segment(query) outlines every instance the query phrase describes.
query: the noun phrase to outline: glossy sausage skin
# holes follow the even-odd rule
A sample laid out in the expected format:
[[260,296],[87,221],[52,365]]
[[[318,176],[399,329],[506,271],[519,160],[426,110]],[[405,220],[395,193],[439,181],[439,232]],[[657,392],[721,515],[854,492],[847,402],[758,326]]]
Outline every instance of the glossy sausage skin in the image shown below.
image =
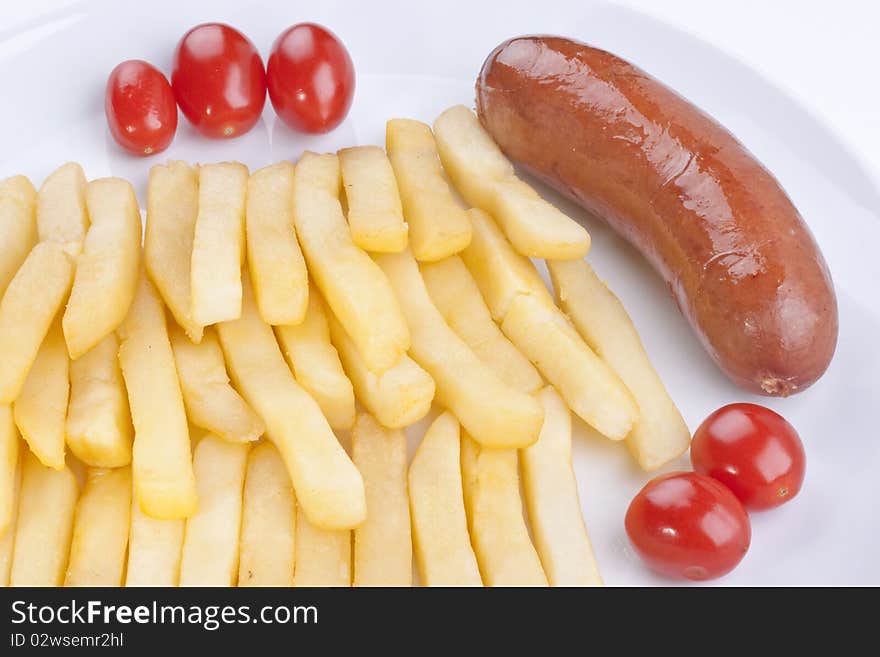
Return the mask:
[[722,126],[666,86],[633,65],[605,51],[563,38],[531,36],[513,39],[498,46],[485,61],[476,86],[479,119],[509,157],[601,218],[634,245],[666,280],[678,304],[710,354],[732,380],[749,391],[784,397],[808,387],[825,372],[835,349],[838,329],[837,306],[829,271],[805,223],[775,178]]

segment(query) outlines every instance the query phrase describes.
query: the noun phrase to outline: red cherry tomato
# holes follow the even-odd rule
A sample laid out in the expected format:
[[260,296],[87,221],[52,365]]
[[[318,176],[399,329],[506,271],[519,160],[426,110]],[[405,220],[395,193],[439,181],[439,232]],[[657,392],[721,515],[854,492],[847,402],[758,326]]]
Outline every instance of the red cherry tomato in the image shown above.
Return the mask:
[[136,155],[145,156],[161,152],[166,149],[173,139],[177,126],[178,115],[172,88],[163,74],[149,63],[139,60],[128,60],[115,67],[108,78],[105,94],[105,112],[110,132],[117,143],[128,152]]
[[211,138],[227,138],[242,135],[251,129],[260,118],[265,103],[266,89],[265,69],[260,55],[250,40],[237,30],[225,24],[210,23],[194,27],[182,37],[174,53],[172,85],[177,102],[187,119],[204,135]]
[[636,496],[631,503],[625,518],[626,529],[633,546],[648,566],[666,576],[696,580],[712,579],[728,573],[741,561],[750,544],[751,532],[748,516],[737,498],[721,483],[705,475],[687,472],[660,476],[649,482]]
[[711,414],[696,431],[691,448],[691,461],[696,471],[710,476],[726,484],[748,509],[763,510],[778,506],[793,498],[801,488],[805,473],[805,453],[797,432],[785,419],[770,409],[750,403],[738,403],[725,406]]
[[354,68],[348,52],[340,40],[331,32],[320,25],[305,23],[291,26],[276,39],[268,61],[267,74],[269,96],[278,116],[292,129],[311,134],[325,133],[339,125],[348,113],[352,102],[355,86]]

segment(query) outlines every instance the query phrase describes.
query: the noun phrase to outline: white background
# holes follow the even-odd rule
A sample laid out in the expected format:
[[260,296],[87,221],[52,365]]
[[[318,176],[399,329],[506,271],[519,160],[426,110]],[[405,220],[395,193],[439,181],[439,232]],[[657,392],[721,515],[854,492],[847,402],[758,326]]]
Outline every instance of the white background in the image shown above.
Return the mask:
[[[753,515],[753,543],[743,564],[719,584],[880,584],[880,535],[876,512],[880,443],[875,417],[880,394],[880,294],[876,291],[880,275],[880,111],[878,15],[877,3],[746,2],[537,0],[415,2],[411,0],[333,1],[197,0],[0,2],[0,177],[23,172],[38,184],[58,163],[80,160],[90,178],[116,174],[133,181],[143,203],[147,167],[170,157],[194,161],[241,160],[253,168],[297,155],[304,149],[329,150],[361,143],[383,143],[384,120],[397,115],[430,121],[452,103],[473,104],[473,81],[485,55],[504,38],[525,33],[556,33],[584,39],[628,58],[674,87],[729,127],[777,176],[807,220],[832,269],[840,306],[841,330],[837,353],[826,375],[812,388],[788,400],[751,397],[732,386],[703,353],[660,281],[637,254],[601,224],[550,193],[550,198],[586,223],[594,240],[589,259],[629,309],[657,368],[693,430],[710,411],[730,401],[759,401],[784,414],[799,429],[808,450],[807,484],[797,499],[779,511]],[[358,88],[351,116],[332,134],[314,139],[292,133],[276,120],[268,103],[261,123],[240,139],[212,143],[197,136],[182,118],[176,141],[165,154],[147,161],[123,155],[106,133],[102,107],[106,75],[121,59],[145,58],[168,72],[175,42],[188,27],[209,20],[227,21],[245,31],[266,57],[274,36],[291,23],[310,19],[328,25],[344,39],[357,65]],[[626,506],[648,477],[636,468],[624,450],[576,423],[575,462],[582,503],[600,565],[609,584],[667,584],[644,569],[628,544],[622,526]],[[666,469],[688,468],[686,457]]]

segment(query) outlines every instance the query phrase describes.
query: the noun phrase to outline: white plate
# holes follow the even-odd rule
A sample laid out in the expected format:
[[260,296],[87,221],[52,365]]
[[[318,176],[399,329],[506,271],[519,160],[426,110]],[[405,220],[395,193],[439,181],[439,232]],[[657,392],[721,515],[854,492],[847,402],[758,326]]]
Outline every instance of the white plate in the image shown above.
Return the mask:
[[[382,144],[385,119],[411,117],[429,121],[450,104],[473,104],[473,82],[485,55],[504,38],[525,33],[556,33],[579,38],[623,55],[680,91],[727,125],[777,175],[811,226],[833,271],[840,307],[840,343],[829,372],[812,388],[788,400],[755,398],[730,385],[702,351],[659,280],[635,252],[594,219],[583,217],[593,236],[592,262],[630,310],[657,367],[693,430],[710,411],[727,402],[749,400],[767,404],[786,416],[799,430],[808,451],[808,481],[797,499],[782,509],[753,516],[753,545],[739,569],[719,582],[732,585],[880,584],[880,531],[875,513],[880,450],[875,407],[880,401],[880,355],[876,346],[880,330],[880,259],[873,253],[880,241],[880,194],[856,162],[825,127],[753,71],[706,44],[638,14],[600,3],[505,2],[503,11],[494,3],[333,2],[293,3],[155,0],[126,3],[111,1],[46,3],[47,11],[20,8],[22,19],[6,21],[0,31],[0,145],[0,177],[23,172],[38,184],[53,168],[67,160],[81,161],[90,177],[120,175],[133,181],[143,202],[148,166],[168,158],[205,161],[236,159],[255,168],[283,158],[296,158],[303,149],[328,150],[360,143]],[[277,121],[268,103],[261,123],[249,134],[234,141],[212,142],[198,137],[182,118],[176,141],[167,152],[151,160],[128,158],[109,140],[103,119],[103,89],[107,74],[121,59],[144,58],[168,71],[175,41],[189,26],[209,20],[228,21],[248,34],[265,56],[276,34],[292,23],[308,20],[324,23],[343,37],[356,63],[358,86],[352,115],[332,134],[314,139],[295,135]],[[575,435],[576,467],[585,516],[608,585],[667,584],[644,568],[629,546],[622,526],[626,506],[648,477],[637,469],[621,445]],[[666,469],[688,468],[687,457]],[[565,202],[564,210],[583,216]]]

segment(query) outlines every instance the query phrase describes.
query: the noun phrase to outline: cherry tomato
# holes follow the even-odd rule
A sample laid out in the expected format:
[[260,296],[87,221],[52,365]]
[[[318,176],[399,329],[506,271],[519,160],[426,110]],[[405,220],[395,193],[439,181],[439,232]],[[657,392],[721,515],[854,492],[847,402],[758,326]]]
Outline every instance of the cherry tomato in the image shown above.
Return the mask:
[[737,498],[720,482],[699,473],[683,472],[659,476],[648,483],[636,496],[631,503],[625,518],[626,529],[633,546],[648,566],[666,576],[696,580],[712,579],[728,573],[741,561],[750,544],[751,532],[748,516]]
[[738,403],[725,406],[711,414],[696,431],[691,448],[691,460],[695,470],[719,480],[730,488],[747,509],[762,510],[778,506],[793,498],[800,491],[805,475],[805,453],[797,432],[785,419],[770,409],[750,403]]
[[151,64],[140,60],[128,60],[116,66],[108,78],[105,94],[105,112],[110,132],[117,143],[128,152],[136,155],[145,156],[161,152],[171,143],[177,128],[178,114],[172,89],[166,77]]
[[217,23],[209,23],[194,27],[182,37],[174,53],[172,85],[177,102],[184,115],[203,135],[213,138],[227,138],[242,135],[251,129],[260,118],[265,103],[266,89],[265,69],[259,54],[251,41],[241,33],[228,25]]
[[348,52],[342,43],[332,32],[317,24],[305,23],[291,26],[276,39],[268,61],[267,74],[269,96],[278,116],[293,130],[314,134],[328,132],[341,123],[350,109],[355,87],[355,76],[353,64]]

